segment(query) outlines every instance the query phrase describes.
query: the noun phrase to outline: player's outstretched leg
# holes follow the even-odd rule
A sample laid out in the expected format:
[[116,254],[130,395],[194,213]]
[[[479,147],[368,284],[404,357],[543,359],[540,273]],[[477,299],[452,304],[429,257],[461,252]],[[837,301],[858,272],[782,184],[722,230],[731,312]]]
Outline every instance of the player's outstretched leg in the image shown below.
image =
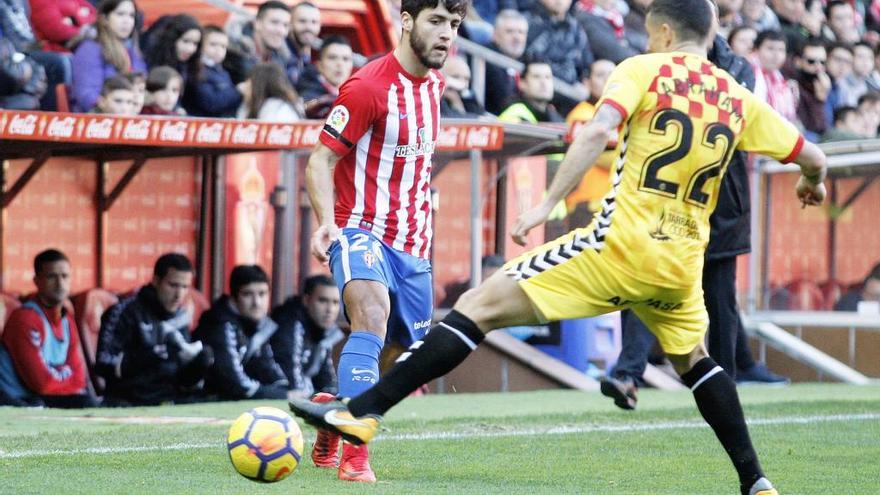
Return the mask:
[[699,410],[705,420],[711,427],[728,454],[736,469],[739,476],[742,495],[778,495],[772,484],[764,475],[751,441],[734,381],[727,374],[706,352],[702,346],[698,346],[690,355],[668,356],[685,384],[691,388]]
[[318,405],[307,400],[295,399],[290,402],[291,411],[312,425],[338,432],[347,440],[354,443],[368,443],[376,433],[382,415],[422,385],[449,372],[466,359],[484,339],[484,334],[496,328],[539,323],[539,319],[529,299],[515,281],[502,273],[497,272],[478,288],[466,293],[443,320],[431,328],[425,338],[415,343],[400,357],[395,365],[376,385],[347,403],[337,402]]

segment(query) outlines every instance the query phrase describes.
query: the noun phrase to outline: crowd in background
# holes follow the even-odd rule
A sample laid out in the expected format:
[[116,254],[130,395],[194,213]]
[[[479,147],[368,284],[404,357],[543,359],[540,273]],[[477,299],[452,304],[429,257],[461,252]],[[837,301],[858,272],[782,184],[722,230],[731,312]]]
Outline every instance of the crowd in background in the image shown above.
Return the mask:
[[[322,119],[327,115],[341,85],[364,60],[343,36],[321,37],[321,9],[306,0],[292,5],[275,0],[262,3],[253,19],[232,18],[225,26],[203,25],[189,14],[163,16],[143,31],[143,16],[133,0],[62,0],[0,0],[0,108],[57,110],[58,85],[65,88],[70,110],[79,112],[243,118],[290,122],[305,118]],[[446,117],[493,118],[516,122],[558,122],[589,119],[608,73],[623,59],[646,51],[645,14],[651,0],[474,0],[460,35],[526,65],[522,72],[490,64],[486,68],[485,99],[479,100],[470,86],[471,70],[466,57],[451,56],[443,70],[448,83],[441,110]],[[798,126],[809,140],[820,141],[876,137],[880,119],[880,0],[718,0],[721,33],[736,54],[748,60],[756,75],[755,93]],[[553,90],[553,77],[574,88],[564,95]],[[392,14],[399,13],[399,0],[387,0]]]

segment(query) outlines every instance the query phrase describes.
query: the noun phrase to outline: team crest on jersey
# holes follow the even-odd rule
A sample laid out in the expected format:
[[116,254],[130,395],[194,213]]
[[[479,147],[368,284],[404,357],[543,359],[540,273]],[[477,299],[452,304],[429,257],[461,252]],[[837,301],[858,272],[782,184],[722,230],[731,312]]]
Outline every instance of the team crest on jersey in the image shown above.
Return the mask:
[[35,330],[31,330],[30,333],[30,340],[32,344],[36,347],[41,347],[42,336],[39,332]]
[[341,134],[349,121],[350,117],[348,109],[342,105],[336,105],[331,111],[328,116],[326,123],[329,126],[337,132]]
[[367,250],[366,252],[365,250],[363,257],[364,263],[368,268],[372,268],[374,264],[375,264],[377,260],[375,255],[369,250]]

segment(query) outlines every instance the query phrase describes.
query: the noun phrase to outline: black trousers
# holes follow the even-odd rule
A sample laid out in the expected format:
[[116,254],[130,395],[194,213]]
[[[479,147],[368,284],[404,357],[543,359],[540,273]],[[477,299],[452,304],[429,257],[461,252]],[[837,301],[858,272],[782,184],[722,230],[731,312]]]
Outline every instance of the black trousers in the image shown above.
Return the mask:
[[[747,346],[747,338],[739,314],[739,310],[736,300],[736,257],[730,257],[713,260],[706,260],[703,271],[703,283],[704,299],[709,318],[709,327],[707,341],[709,355],[734,379],[737,369],[747,369],[753,366],[754,362]],[[615,378],[641,379],[646,367],[648,355],[657,340],[632,311],[623,311],[622,322],[622,350],[618,361],[611,374]]]

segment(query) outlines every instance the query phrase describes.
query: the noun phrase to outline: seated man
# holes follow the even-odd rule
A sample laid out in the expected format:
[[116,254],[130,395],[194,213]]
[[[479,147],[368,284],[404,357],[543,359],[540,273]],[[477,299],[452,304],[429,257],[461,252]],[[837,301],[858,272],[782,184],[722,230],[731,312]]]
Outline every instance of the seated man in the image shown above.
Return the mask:
[[105,400],[114,405],[154,405],[166,402],[186,401],[191,399],[212,360],[210,350],[204,349],[201,342],[190,342],[190,317],[183,306],[193,279],[193,268],[189,260],[181,254],[169,253],[161,256],[155,263],[152,282],[144,286],[133,296],[123,300],[106,311],[102,318],[96,357],[96,370],[106,381]]
[[291,391],[297,395],[307,397],[317,393],[335,394],[337,390],[337,378],[332,354],[334,346],[345,337],[336,323],[340,307],[340,298],[339,291],[333,279],[325,275],[316,275],[306,279],[304,283],[303,295],[290,298],[272,312],[272,318],[278,325],[278,329],[270,341],[274,356],[287,378]]
[[552,103],[554,95],[554,89],[553,74],[551,66],[547,61],[539,59],[527,61],[520,76],[518,84],[520,99],[509,106],[497,117],[503,122],[520,123],[565,122]]
[[258,399],[282,399],[287,397],[288,382],[274,358],[269,342],[279,326],[268,315],[270,293],[268,276],[262,268],[256,265],[239,265],[234,268],[230,276],[230,295],[225,295],[216,300],[208,311],[203,314],[193,337],[212,349],[215,360],[206,375],[205,391],[225,400]]
[[95,407],[98,403],[86,388],[87,376],[76,325],[72,316],[65,307],[70,291],[70,264],[68,258],[58,250],[50,249],[38,254],[34,261],[34,282],[37,287],[37,294],[12,313],[4,329],[0,351],[0,389],[4,390],[8,402],[18,405],[26,404],[65,408]]
[[838,300],[834,307],[834,311],[858,311],[861,302],[869,302],[873,301],[880,302],[880,263],[877,263],[867,276],[859,289],[848,292]]
[[339,88],[351,75],[353,68],[353,52],[348,40],[340,36],[332,36],[325,39],[318,53],[318,58],[314,66],[307,67],[303,72],[297,84],[297,89],[305,105],[306,117],[314,119],[324,119],[329,113],[334,101],[339,94]]

